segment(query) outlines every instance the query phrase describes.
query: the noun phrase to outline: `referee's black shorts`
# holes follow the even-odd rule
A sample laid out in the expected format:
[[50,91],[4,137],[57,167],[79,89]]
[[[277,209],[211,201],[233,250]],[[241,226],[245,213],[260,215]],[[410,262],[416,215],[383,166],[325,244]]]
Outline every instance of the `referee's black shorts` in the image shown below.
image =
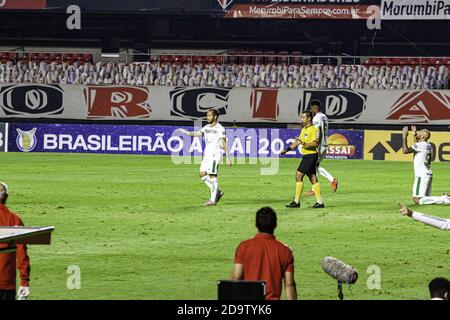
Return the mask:
[[318,153],[313,153],[315,154],[310,154],[304,155],[300,164],[298,167],[297,171],[307,175],[316,174],[316,172],[318,161]]

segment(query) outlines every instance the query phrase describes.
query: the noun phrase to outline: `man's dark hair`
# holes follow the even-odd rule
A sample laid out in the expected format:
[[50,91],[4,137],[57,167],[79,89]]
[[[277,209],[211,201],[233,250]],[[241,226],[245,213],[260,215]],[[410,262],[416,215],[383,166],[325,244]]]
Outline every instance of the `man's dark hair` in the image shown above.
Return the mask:
[[260,232],[265,233],[273,234],[275,229],[277,225],[277,217],[275,212],[272,208],[268,207],[262,207],[264,208],[259,209],[256,214],[256,226]]
[[217,109],[212,108],[208,110],[208,111],[212,112],[214,116],[219,117],[219,113]]
[[0,182],[1,188],[0,199],[0,203],[5,204],[7,204],[6,203],[8,196],[8,188],[6,184],[2,182]]
[[[444,299],[447,298],[447,300],[450,293],[450,281],[447,279],[442,277],[438,277],[430,281],[429,285],[429,289],[431,297],[432,298],[440,298]],[[447,297],[445,297],[446,292],[447,293]]]
[[320,111],[321,107],[321,104],[319,100],[314,100],[310,102],[310,107],[315,106],[317,106]]
[[302,113],[302,114],[306,114],[308,118],[311,118],[312,120],[313,116],[311,111],[305,111],[303,112]]

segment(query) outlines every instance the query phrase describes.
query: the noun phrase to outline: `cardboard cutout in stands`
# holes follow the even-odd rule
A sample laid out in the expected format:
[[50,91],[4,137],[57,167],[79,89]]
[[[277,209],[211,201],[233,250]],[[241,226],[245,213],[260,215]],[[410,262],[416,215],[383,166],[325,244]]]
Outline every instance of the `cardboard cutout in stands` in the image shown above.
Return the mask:
[[20,226],[12,227],[0,226],[0,243],[7,243],[9,246],[2,248],[3,246],[0,247],[0,253],[13,252],[16,250],[15,244],[42,244],[40,245],[50,244],[51,240],[51,232],[54,231],[54,227],[18,227]]
[[256,281],[234,280],[218,280],[218,300],[265,300],[266,286],[265,281]]

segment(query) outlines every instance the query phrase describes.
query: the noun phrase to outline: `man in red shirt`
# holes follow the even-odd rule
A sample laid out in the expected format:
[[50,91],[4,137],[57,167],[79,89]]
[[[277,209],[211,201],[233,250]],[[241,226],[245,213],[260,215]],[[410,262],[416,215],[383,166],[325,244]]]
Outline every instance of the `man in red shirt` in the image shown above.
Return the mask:
[[297,300],[296,286],[294,278],[294,259],[292,251],[288,246],[275,239],[274,230],[277,225],[277,219],[275,211],[269,207],[264,207],[256,212],[256,225],[258,232],[254,238],[242,242],[236,250],[234,262],[233,279],[236,280],[261,281],[262,280],[266,282],[266,300],[280,300],[282,291],[282,281],[284,280],[285,291],[287,300]]
[[[27,252],[26,245],[22,244],[16,244],[16,252],[8,253],[0,253],[0,300],[14,300],[16,295],[16,268],[19,270],[21,279],[19,291],[19,297],[22,299],[26,299],[30,293],[29,288],[29,281],[30,269],[29,258]],[[0,226],[23,226],[22,220],[14,213],[9,210],[5,205],[8,195],[8,186],[4,183],[0,181]],[[0,243],[0,248],[4,248],[8,247],[8,244]]]

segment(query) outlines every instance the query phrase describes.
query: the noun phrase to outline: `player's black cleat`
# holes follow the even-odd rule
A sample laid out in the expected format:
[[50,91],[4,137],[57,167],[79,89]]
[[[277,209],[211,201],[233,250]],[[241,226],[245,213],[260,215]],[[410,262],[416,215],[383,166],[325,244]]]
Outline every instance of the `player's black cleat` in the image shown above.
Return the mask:
[[296,203],[295,201],[292,201],[290,204],[286,205],[286,208],[300,208],[300,203]]
[[223,197],[224,193],[223,191],[219,190],[218,189],[215,201],[216,205],[222,197]]
[[322,203],[323,204],[316,203],[312,206],[310,207],[313,208],[324,208],[324,204]]

